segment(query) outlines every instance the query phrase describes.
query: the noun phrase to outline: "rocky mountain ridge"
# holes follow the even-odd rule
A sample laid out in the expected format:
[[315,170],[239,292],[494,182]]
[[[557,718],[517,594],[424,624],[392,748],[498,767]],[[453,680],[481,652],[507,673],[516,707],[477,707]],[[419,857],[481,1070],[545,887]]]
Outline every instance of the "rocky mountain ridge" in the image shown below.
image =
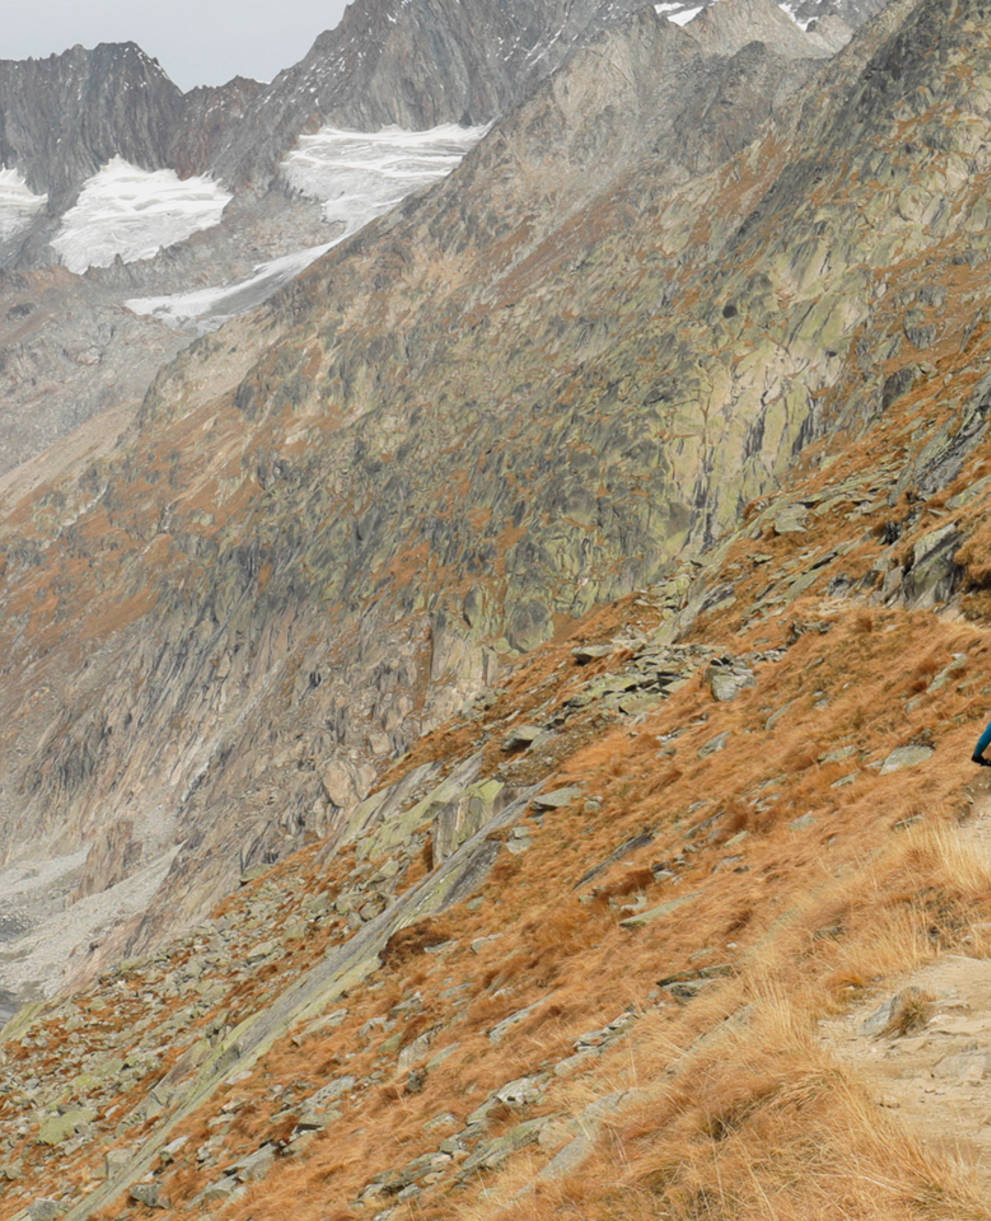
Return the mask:
[[[511,109],[576,50],[644,6],[637,0],[571,0],[521,8],[485,2],[456,6],[437,0],[408,4],[400,0],[369,0],[348,6],[339,26],[320,34],[307,56],[268,85],[238,77],[223,86],[196,88],[184,96],[155,61],[134,43],[102,44],[90,51],[79,46],[48,58],[0,62],[0,166],[19,170],[32,191],[49,197],[49,214],[61,214],[83,181],[116,155],[147,169],[174,168],[183,176],[211,173],[233,188],[249,182],[265,190],[299,134],[321,124],[370,131],[393,125],[417,130],[447,123],[482,126]],[[778,21],[748,13],[749,37],[791,40],[795,54],[804,53],[797,25],[778,10]],[[866,10],[849,15],[849,29],[875,13]],[[804,51],[818,40],[814,29]]]
[[60,212],[74,196],[80,183],[117,154],[147,169],[165,165],[183,110],[182,94],[157,63],[133,43],[101,44],[91,51],[78,46],[50,58],[0,62],[0,115],[2,119],[0,161],[6,169],[19,169],[33,193],[50,196],[50,209]]

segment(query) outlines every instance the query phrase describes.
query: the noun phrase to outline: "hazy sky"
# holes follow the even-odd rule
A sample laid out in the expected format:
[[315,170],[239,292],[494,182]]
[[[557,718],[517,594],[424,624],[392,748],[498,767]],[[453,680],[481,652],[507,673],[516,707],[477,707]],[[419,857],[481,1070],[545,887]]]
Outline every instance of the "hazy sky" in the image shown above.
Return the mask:
[[338,24],[348,0],[74,0],[19,0],[6,4],[0,31],[0,59],[42,57],[80,43],[89,48],[100,42],[133,40],[160,62],[167,74],[184,90],[198,84],[222,83],[238,73],[268,81],[280,70],[301,59],[319,33]]

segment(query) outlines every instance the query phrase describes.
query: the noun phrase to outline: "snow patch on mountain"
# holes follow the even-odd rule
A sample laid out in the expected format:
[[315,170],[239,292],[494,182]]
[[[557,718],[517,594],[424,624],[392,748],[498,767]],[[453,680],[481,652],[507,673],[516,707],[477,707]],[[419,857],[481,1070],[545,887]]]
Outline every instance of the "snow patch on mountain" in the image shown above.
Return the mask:
[[145,171],[116,156],[85,184],[77,202],[63,217],[61,228],[51,244],[70,271],[81,274],[90,267],[109,267],[119,255],[125,263],[151,258],[161,250],[217,223],[232,196],[210,177],[181,178],[172,170]]
[[[687,25],[691,21],[708,6],[708,4],[696,5],[687,4],[681,0],[665,0],[654,5],[656,13],[681,26]],[[781,1],[777,6],[805,32],[812,21],[802,21],[796,14],[796,5]],[[711,0],[714,4],[718,0]]]
[[300,273],[337,242],[330,242],[286,255],[258,266],[251,277],[231,285],[210,287],[183,293],[152,297],[130,299],[124,302],[127,308],[138,315],[150,315],[171,326],[178,327],[198,319],[197,330],[201,334],[216,329],[230,319],[260,304],[269,296]]
[[47,202],[47,195],[36,195],[29,189],[23,176],[15,169],[0,168],[0,241],[4,241],[14,236],[28,226],[35,215]]
[[787,3],[780,3],[779,6],[803,31],[807,31],[808,27],[812,24],[812,19],[808,20],[802,20],[797,14],[795,6]]
[[655,11],[669,20],[679,25],[683,26],[687,24],[702,11],[705,5],[686,8],[683,4],[676,2],[670,3],[655,4]]
[[448,175],[485,133],[488,127],[465,127],[451,124],[416,132],[392,126],[375,132],[347,131],[330,127],[303,137],[282,162],[282,178],[292,190],[323,203],[323,218],[334,228],[331,242],[291,253],[258,266],[250,278],[231,285],[211,287],[177,294],[130,299],[124,304],[135,313],[153,316],[175,327],[195,322],[199,333],[215,329],[230,318],[255,307],[327,251],[400,202],[407,195]]
[[289,187],[305,196],[322,201],[325,220],[339,227],[338,241],[343,239],[400,202],[406,195],[449,174],[485,133],[487,127],[467,127],[449,124],[422,131],[411,131],[393,126],[374,132],[347,131],[327,126],[312,135],[304,135],[280,165],[282,176]]

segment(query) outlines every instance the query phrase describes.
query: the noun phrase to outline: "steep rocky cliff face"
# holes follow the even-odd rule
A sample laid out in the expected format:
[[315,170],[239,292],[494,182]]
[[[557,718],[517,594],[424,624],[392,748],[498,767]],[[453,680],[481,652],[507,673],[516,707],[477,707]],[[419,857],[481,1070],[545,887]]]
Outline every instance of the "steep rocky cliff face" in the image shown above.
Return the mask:
[[183,177],[213,168],[233,133],[248,120],[265,88],[263,84],[248,78],[236,77],[224,85],[194,88],[184,95],[181,120],[174,129],[167,160]]
[[751,42],[761,42],[785,57],[806,58],[816,55],[828,57],[843,47],[852,35],[852,27],[834,15],[824,17],[804,31],[783,8],[771,0],[755,0],[751,2],[730,4],[714,3],[702,9],[685,27],[707,51],[731,55]]
[[852,27],[856,28],[878,15],[886,6],[878,0],[829,0],[825,5],[818,0],[797,0],[786,5],[789,12],[802,24],[829,20],[835,16]]
[[184,337],[119,308],[118,294],[74,276],[62,267],[43,270],[0,273],[0,402],[0,475],[10,473],[95,416],[111,411],[116,421],[113,439],[128,423],[160,366],[186,345]]

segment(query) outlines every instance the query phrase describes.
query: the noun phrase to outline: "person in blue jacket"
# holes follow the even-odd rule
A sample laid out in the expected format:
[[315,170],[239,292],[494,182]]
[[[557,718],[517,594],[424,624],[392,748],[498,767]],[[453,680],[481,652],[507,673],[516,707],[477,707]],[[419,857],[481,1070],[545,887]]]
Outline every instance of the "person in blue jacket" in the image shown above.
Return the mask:
[[991,721],[987,726],[976,744],[972,757],[973,762],[982,766],[986,766],[991,767],[991,760],[985,758],[984,753],[991,744]]

